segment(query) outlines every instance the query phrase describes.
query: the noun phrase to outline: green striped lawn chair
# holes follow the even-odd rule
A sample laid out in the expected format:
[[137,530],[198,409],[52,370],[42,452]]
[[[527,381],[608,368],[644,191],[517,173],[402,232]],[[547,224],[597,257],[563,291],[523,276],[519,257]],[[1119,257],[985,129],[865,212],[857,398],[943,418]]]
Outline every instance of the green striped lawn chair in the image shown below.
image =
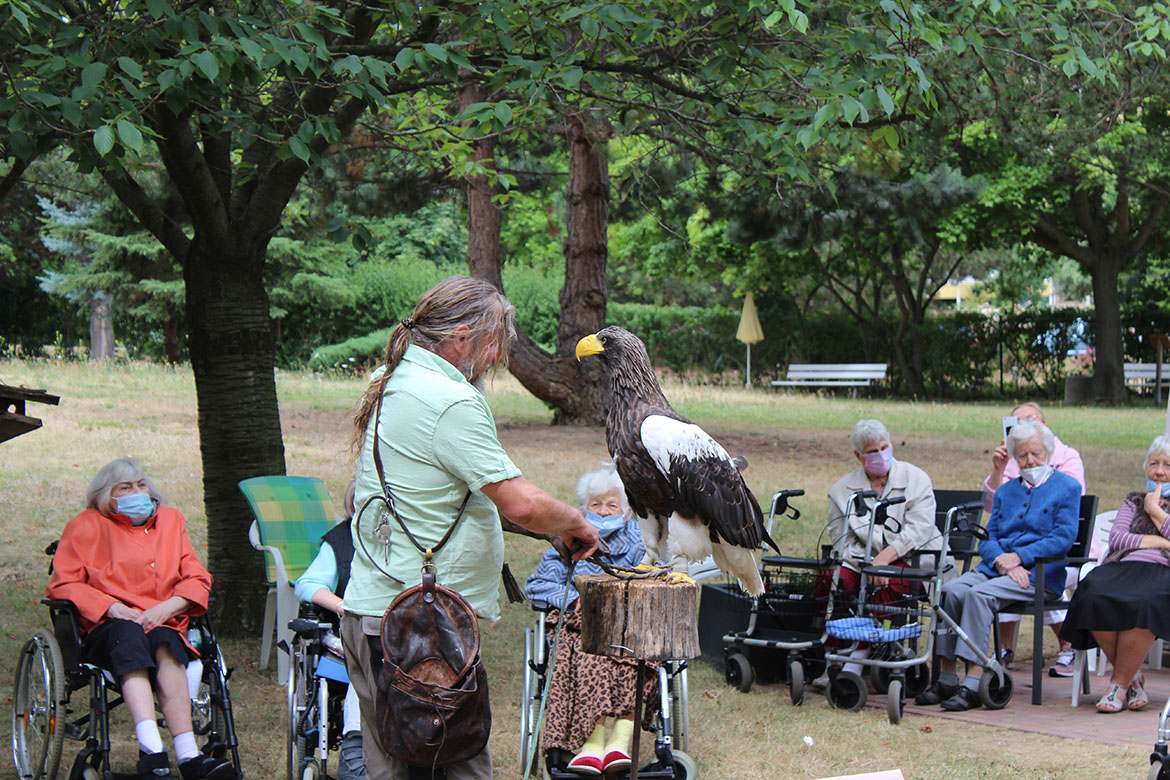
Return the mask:
[[[271,650],[274,632],[278,643],[282,638],[291,646],[292,634],[287,627],[288,622],[297,617],[299,605],[292,586],[317,555],[322,535],[332,528],[337,520],[329,493],[321,480],[310,477],[286,476],[265,476],[240,481],[239,486],[248,501],[255,518],[249,529],[249,540],[253,547],[266,553],[269,586],[263,623],[260,668],[266,669]],[[287,655],[278,653],[278,682],[285,683],[288,663]]]

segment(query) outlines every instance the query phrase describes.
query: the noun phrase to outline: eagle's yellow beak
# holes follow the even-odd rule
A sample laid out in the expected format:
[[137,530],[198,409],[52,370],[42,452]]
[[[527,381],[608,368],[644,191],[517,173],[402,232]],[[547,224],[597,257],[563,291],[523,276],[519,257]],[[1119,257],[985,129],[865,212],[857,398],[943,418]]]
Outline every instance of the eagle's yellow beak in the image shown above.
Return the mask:
[[595,334],[591,334],[580,339],[575,348],[575,354],[578,361],[584,356],[594,355],[604,351],[604,347],[600,338]]

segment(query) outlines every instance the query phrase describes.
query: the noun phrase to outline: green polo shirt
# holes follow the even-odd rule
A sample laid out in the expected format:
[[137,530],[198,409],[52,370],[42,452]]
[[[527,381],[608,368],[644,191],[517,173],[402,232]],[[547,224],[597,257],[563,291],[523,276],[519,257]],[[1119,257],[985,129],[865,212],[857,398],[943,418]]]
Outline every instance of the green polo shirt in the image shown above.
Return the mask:
[[[420,544],[433,547],[446,533],[468,491],[474,491],[455,532],[434,558],[439,582],[461,593],[482,619],[499,620],[498,588],[504,552],[503,538],[496,506],[478,490],[483,486],[522,475],[499,444],[494,418],[483,396],[450,363],[433,353],[412,344],[388,381],[377,431],[384,472],[400,516]],[[373,423],[372,419],[357,463],[355,500],[358,513],[352,526],[355,548],[349,583],[344,594],[345,610],[358,615],[381,616],[397,593],[420,582],[423,558],[380,501],[366,502],[381,494],[373,458]],[[383,541],[372,534],[385,516],[391,532],[388,559]],[[398,584],[378,571],[362,549],[363,544],[378,565],[405,583]]]

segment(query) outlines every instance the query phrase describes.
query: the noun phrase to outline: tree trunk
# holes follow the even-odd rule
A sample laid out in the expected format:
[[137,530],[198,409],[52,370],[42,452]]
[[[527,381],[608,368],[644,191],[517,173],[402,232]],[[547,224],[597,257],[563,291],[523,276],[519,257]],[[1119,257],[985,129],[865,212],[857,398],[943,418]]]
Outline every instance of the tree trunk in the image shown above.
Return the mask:
[[164,351],[167,362],[172,365],[178,365],[181,361],[182,356],[179,332],[178,313],[172,305],[167,306],[167,318],[164,324]]
[[573,354],[577,340],[604,327],[608,293],[606,281],[607,251],[607,221],[609,188],[607,163],[599,148],[604,146],[609,135],[608,127],[595,125],[587,127],[585,118],[574,117],[571,126],[569,180],[567,191],[567,233],[565,245],[565,280],[560,296],[560,316],[556,353],[551,356],[524,334],[520,334],[510,353],[510,370],[525,387],[537,397],[555,407],[554,423],[604,424],[607,411],[608,381],[598,361],[577,362]]
[[1124,380],[1123,365],[1124,357],[1118,281],[1123,262],[1121,257],[1114,255],[1098,255],[1091,270],[1091,277],[1094,296],[1094,317],[1096,333],[1093,386],[1097,401],[1120,402],[1127,400],[1128,394]]
[[94,361],[108,360],[115,358],[115,341],[112,320],[111,303],[99,294],[91,300],[90,321],[90,347],[89,360]]
[[[467,257],[470,275],[493,284],[498,289],[503,290],[500,232],[501,228],[501,216],[499,207],[492,199],[499,189],[485,174],[467,177],[466,192],[468,211],[468,244]],[[468,83],[463,86],[460,92],[460,111],[475,103],[487,100],[487,85]],[[477,164],[492,167],[495,143],[493,139],[480,139],[474,143],[473,159]]]
[[245,542],[252,514],[236,483],[251,477],[286,473],[274,373],[275,345],[263,277],[264,245],[243,250],[228,237],[221,236],[212,252],[196,237],[184,267],[187,307],[189,353],[195,379],[203,473],[204,498],[208,527],[208,568],[215,573],[213,618],[220,633],[226,636],[254,636],[259,630],[263,612],[266,575],[262,555]]

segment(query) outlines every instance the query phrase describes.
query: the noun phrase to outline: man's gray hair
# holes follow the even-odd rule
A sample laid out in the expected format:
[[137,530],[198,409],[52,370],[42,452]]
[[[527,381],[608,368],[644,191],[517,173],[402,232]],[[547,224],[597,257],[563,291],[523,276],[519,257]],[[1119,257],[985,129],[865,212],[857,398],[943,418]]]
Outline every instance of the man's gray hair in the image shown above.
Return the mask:
[[866,446],[883,441],[892,442],[889,432],[882,422],[875,419],[865,419],[857,421],[850,434],[850,441],[854,451],[861,453]]
[[1015,457],[1017,447],[1033,438],[1039,434],[1047,455],[1045,463],[1051,460],[1054,450],[1054,436],[1051,430],[1044,424],[1035,420],[1024,420],[1016,423],[1011,429],[1008,435],[1006,444],[1010,454]]
[[617,491],[623,514],[629,511],[628,499],[622,482],[613,465],[607,465],[596,470],[588,472],[581,476],[576,485],[576,491],[580,511],[585,512],[588,503],[593,499],[601,496],[613,490]]
[[112,491],[116,485],[125,482],[135,483],[140,480],[145,480],[149,494],[160,506],[165,504],[165,498],[148,477],[138,460],[134,458],[120,458],[105,464],[97,473],[91,482],[87,491],[87,506],[95,509],[103,514],[107,513]]
[[1155,438],[1150,446],[1145,458],[1143,465],[1143,470],[1148,469],[1151,458],[1156,455],[1163,455],[1170,456],[1170,436],[1160,435]]

